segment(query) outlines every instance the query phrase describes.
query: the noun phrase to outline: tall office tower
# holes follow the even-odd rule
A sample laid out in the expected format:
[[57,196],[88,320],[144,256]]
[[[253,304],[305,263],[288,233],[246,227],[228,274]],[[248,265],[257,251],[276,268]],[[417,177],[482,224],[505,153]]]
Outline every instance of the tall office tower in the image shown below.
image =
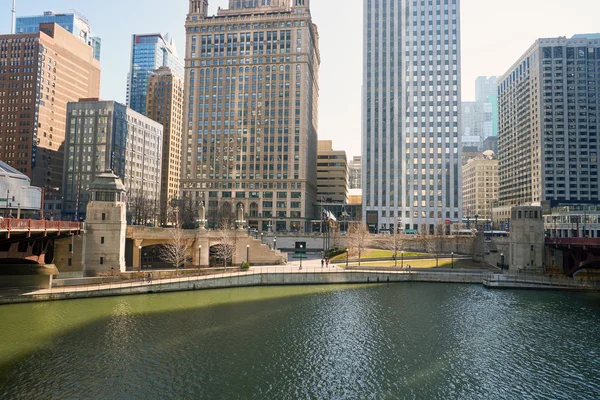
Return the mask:
[[460,11],[459,0],[365,0],[364,5],[363,144],[363,216],[371,231],[401,228],[419,231],[423,233],[434,232],[435,225],[461,220],[461,200],[460,147],[459,126],[461,94],[460,65]]
[[81,15],[74,13],[65,13],[57,14],[52,11],[45,11],[42,15],[18,17],[16,20],[16,34],[29,33],[34,33],[39,31],[40,23],[55,23],[79,38],[93,48],[95,58],[100,61],[101,49],[101,39],[92,35],[90,23]]
[[476,85],[476,97],[475,101],[481,103],[485,103],[490,96],[497,96],[497,85],[498,77],[494,76],[489,77],[482,76],[476,77],[475,87]]
[[68,102],[87,97],[98,97],[100,88],[100,64],[93,56],[93,49],[57,24],[40,24],[39,32],[0,36],[0,159],[22,172],[32,179],[32,185],[47,188],[48,200],[59,195],[54,188],[59,188],[62,184],[66,110]]
[[183,77],[183,63],[179,59],[175,45],[168,35],[164,37],[160,34],[154,34],[138,35],[134,34],[132,38],[132,47],[130,69],[128,73],[127,91],[126,95],[128,107],[146,116],[146,100],[148,80],[152,72],[161,67],[170,67],[177,76]]
[[352,160],[350,160],[349,165],[349,189],[362,189],[362,165],[361,156],[354,156]]
[[466,102],[462,102],[461,107],[461,112],[462,140],[463,150],[468,152],[473,150],[477,151],[482,149],[484,141],[490,137],[498,135],[498,116],[497,85],[497,77],[493,76],[488,78],[479,76],[476,80],[476,88],[475,93],[476,101]]
[[499,170],[500,178],[499,199],[504,219],[510,219],[509,207],[519,204],[538,204],[548,201],[552,206],[562,203],[599,203],[598,179],[599,165],[598,159],[599,113],[598,94],[600,90],[600,39],[588,39],[585,34],[569,39],[564,37],[538,40],[513,66],[499,81]]
[[78,102],[72,102],[67,105],[67,137],[65,143],[65,156],[63,188],[63,217],[75,220],[86,217],[86,206],[90,199],[89,186],[103,171],[112,170],[122,180],[125,187],[130,222],[141,224],[156,222],[159,210],[163,135],[162,125],[114,101],[101,101],[97,99],[83,99]]
[[317,171],[318,201],[323,202],[345,204],[348,202],[348,187],[349,173],[346,152],[342,150],[334,150],[332,140],[318,140]]
[[180,198],[180,186],[182,145],[184,92],[183,80],[168,67],[161,67],[150,75],[148,85],[147,104],[146,111],[149,118],[163,125],[164,129],[162,151],[162,165],[160,211],[160,220],[163,224],[167,222],[167,212],[169,203],[173,200]]
[[196,203],[204,201],[207,206],[210,226],[214,226],[218,215],[227,214],[242,205],[249,215],[246,219],[250,227],[267,230],[269,226],[280,231],[310,229],[317,195],[317,172],[318,73],[320,62],[317,27],[312,23],[308,0],[274,0],[260,3],[254,0],[231,0],[228,9],[219,9],[217,16],[207,16],[208,0],[191,0],[187,19],[185,132],[182,179],[183,198]]

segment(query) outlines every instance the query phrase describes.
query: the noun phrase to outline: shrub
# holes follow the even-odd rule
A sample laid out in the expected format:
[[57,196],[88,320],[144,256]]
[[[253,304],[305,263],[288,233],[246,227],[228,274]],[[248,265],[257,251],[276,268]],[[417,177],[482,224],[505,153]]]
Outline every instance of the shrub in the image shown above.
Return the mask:
[[332,258],[342,254],[344,254],[346,253],[346,249],[344,248],[333,248],[335,249],[330,249],[330,250],[326,252],[325,257],[328,258]]
[[247,262],[242,262],[242,265],[241,263],[240,269],[244,270],[248,270],[250,268],[250,264]]

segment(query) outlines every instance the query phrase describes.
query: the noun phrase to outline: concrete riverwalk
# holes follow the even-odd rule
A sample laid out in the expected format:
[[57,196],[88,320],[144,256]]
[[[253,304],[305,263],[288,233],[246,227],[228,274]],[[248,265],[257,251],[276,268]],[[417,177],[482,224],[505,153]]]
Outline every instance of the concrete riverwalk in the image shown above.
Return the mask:
[[305,260],[300,267],[300,262],[296,261],[284,266],[275,266],[253,267],[246,271],[215,272],[208,275],[196,275],[174,276],[158,279],[135,280],[90,284],[74,286],[60,286],[47,289],[0,294],[0,304],[6,304],[129,295],[209,289],[258,286],[351,284],[381,284],[407,282],[420,282],[482,284],[490,288],[519,289],[586,290],[599,290],[598,284],[591,285],[586,282],[562,282],[556,279],[551,286],[541,278],[516,279],[506,278],[502,274],[483,269],[446,270],[434,269],[422,269],[378,268],[371,266],[364,268],[355,267],[346,269],[335,266],[321,267],[320,260]]

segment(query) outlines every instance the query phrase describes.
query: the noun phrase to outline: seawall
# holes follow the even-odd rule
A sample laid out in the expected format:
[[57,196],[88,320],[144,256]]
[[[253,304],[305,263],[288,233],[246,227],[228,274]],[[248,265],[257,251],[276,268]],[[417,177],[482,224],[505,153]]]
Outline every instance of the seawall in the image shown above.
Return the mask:
[[291,272],[263,271],[251,271],[228,274],[194,277],[183,277],[143,282],[110,283],[95,285],[51,288],[12,296],[0,297],[0,304],[8,304],[115,296],[183,291],[256,286],[307,285],[347,284],[421,282],[454,283],[469,284],[483,284],[483,272],[442,273],[430,272],[413,272],[343,271],[339,272],[295,271]]

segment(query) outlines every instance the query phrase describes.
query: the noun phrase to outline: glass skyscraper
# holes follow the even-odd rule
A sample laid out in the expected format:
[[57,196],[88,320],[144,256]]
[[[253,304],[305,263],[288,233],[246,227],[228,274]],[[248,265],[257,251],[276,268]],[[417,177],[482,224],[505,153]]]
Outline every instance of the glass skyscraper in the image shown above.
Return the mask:
[[461,150],[459,134],[460,102],[460,0],[364,0],[363,147],[363,216],[371,231],[394,229],[424,233],[433,233],[439,225],[448,225],[460,221],[462,208],[460,164]]
[[130,71],[128,75],[127,102],[128,106],[141,114],[146,115],[146,101],[148,80],[152,72],[161,67],[169,67],[179,78],[183,79],[184,69],[182,62],[178,58],[176,47],[172,41],[168,36],[164,37],[160,34],[134,35],[132,39],[132,47]]
[[92,47],[94,51],[94,58],[100,61],[101,45],[101,39],[97,37],[92,36],[89,22],[82,16],[72,13],[57,14],[52,11],[45,11],[43,15],[19,17],[16,20],[16,34],[27,33],[33,33],[38,32],[40,23],[55,23],[71,33]]

